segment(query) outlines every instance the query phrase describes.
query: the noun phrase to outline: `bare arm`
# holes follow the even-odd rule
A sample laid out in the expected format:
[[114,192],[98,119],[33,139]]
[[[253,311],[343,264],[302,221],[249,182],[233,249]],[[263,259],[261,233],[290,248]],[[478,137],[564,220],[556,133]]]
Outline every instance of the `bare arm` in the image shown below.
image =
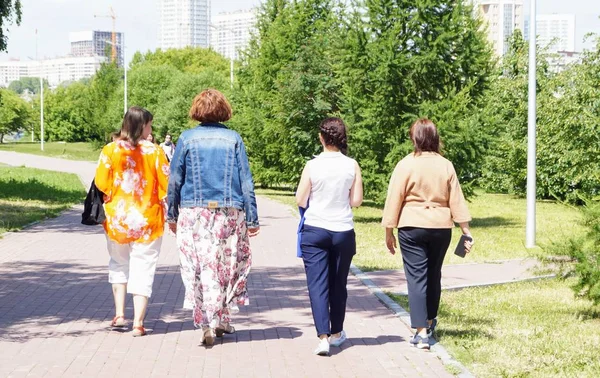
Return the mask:
[[362,204],[363,200],[363,184],[360,166],[355,161],[355,178],[352,186],[350,192],[350,207],[358,207]]
[[301,179],[296,192],[296,201],[299,207],[306,208],[310,194],[311,188],[310,175],[308,165],[305,165],[302,174]]
[[462,222],[460,223],[459,224],[460,229],[461,227],[462,232],[464,235],[468,235],[470,236],[469,222]]

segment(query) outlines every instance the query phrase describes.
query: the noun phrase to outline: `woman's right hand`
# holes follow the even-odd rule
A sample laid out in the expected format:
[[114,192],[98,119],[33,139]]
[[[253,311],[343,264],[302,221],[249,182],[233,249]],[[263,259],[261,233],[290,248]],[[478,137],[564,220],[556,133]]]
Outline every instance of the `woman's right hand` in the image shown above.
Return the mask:
[[472,239],[470,240],[472,241],[465,241],[464,245],[466,253],[470,253],[471,250],[475,242],[470,232],[469,223],[467,222],[461,222],[463,223],[459,223],[462,233]]

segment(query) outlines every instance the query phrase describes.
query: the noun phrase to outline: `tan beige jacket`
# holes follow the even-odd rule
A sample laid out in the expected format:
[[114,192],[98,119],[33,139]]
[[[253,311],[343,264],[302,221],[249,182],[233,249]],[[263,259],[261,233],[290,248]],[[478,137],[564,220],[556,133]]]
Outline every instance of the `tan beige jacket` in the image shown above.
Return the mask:
[[387,228],[411,227],[441,229],[454,227],[454,222],[459,223],[471,221],[471,217],[452,163],[437,153],[429,152],[424,152],[417,156],[413,154],[408,155],[397,164],[390,180],[387,197],[383,213],[382,225]]

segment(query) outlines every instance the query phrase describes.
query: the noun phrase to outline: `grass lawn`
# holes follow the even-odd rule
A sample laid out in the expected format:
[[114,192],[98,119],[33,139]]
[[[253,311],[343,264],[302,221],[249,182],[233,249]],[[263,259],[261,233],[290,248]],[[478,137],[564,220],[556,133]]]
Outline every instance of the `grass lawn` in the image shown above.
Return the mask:
[[0,234],[9,231],[15,231],[32,222],[56,216],[62,211],[70,207],[74,204],[81,203],[85,197],[85,192],[78,177],[73,174],[61,173],[29,168],[0,166]]
[[[444,345],[455,358],[465,364],[476,377],[600,377],[600,307],[594,307],[587,301],[575,298],[569,286],[570,282],[553,279],[534,282],[526,282],[483,288],[475,288],[443,293],[438,326],[436,330],[438,340]],[[408,309],[407,297],[393,297],[399,304]]]
[[[474,219],[471,225],[476,244],[472,253],[463,260],[452,253],[460,235],[459,228],[454,229],[452,242],[445,263],[455,264],[527,257],[545,253],[541,248],[529,250],[525,248],[526,200],[507,195],[485,193],[479,190],[468,205]],[[358,253],[353,260],[354,264],[366,271],[401,268],[402,264],[401,255],[390,256],[385,246],[384,229],[380,226],[382,207],[366,201],[363,205],[354,211]],[[537,240],[539,245],[549,244],[552,240],[559,240],[568,236],[578,236],[585,232],[578,223],[581,216],[577,209],[550,201],[537,201]],[[295,200],[292,192],[283,190],[267,190],[259,189],[256,193],[282,202],[296,208]]]
[[40,143],[22,142],[15,143],[8,143],[0,144],[0,150],[5,151],[12,151],[24,153],[40,155],[50,157],[54,157],[72,160],[93,161],[97,161],[100,153],[100,151],[95,149],[90,143],[73,143],[51,142],[44,144],[44,151],[40,151]]

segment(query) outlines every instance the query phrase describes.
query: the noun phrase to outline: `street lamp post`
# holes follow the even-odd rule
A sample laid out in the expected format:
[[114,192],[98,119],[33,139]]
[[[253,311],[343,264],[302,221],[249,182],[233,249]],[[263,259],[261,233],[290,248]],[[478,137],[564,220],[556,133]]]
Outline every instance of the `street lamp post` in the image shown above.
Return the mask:
[[40,127],[41,151],[44,151],[44,97],[43,74],[43,62],[40,60],[38,60],[38,33],[36,28],[35,32],[36,36],[36,60],[39,64],[39,68],[40,92]]
[[41,132],[40,136],[41,142],[41,151],[44,151],[44,93],[43,76],[42,78],[43,72],[43,64],[40,60],[40,75],[39,73],[40,79],[40,122]]
[[122,34],[121,41],[121,45],[123,57],[124,80],[124,114],[127,113],[128,107],[128,86],[127,73],[126,52],[124,40],[124,34]]
[[528,101],[528,144],[527,167],[527,208],[526,231],[526,248],[534,248],[536,244],[536,115],[536,75],[537,71],[536,66],[536,0],[530,0],[530,6],[529,45],[529,85],[528,92],[529,96]]

